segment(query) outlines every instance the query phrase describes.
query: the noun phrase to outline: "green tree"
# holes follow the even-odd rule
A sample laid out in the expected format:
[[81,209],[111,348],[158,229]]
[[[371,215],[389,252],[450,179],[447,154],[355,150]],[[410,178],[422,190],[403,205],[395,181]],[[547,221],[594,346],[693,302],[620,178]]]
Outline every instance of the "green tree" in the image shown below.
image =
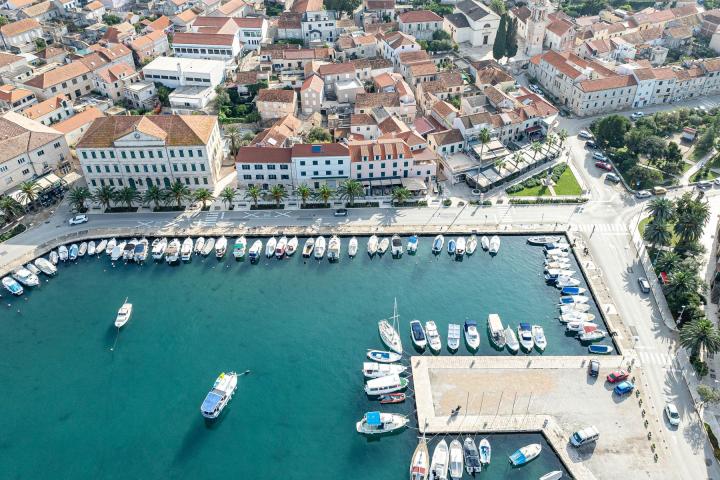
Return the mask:
[[639,188],[647,188],[659,184],[662,180],[662,175],[659,171],[637,164],[627,170],[625,177],[629,183],[634,185]]
[[122,22],[122,19],[118,16],[114,14],[109,14],[109,13],[102,16],[102,20],[106,25],[111,26],[116,25]]
[[339,186],[337,190],[337,194],[339,198],[343,199],[347,199],[350,205],[353,206],[355,198],[364,195],[364,188],[362,184],[356,180],[353,179],[349,179],[342,182]]
[[533,141],[530,146],[530,148],[533,152],[533,160],[535,160],[538,153],[542,151],[543,146],[542,143],[541,143],[537,141]]
[[107,185],[103,185],[94,192],[93,196],[93,200],[97,202],[107,210],[111,207],[111,203],[114,201],[115,195],[115,188],[111,186]]
[[446,40],[451,40],[452,38],[449,33],[443,30],[435,30],[432,35],[432,39],[437,41]]
[[214,197],[210,191],[206,188],[197,188],[192,194],[194,200],[202,203],[202,208],[205,209],[207,205],[207,202],[210,202],[214,200]]
[[2,195],[0,198],[0,210],[7,221],[11,221],[23,213],[23,209],[22,205],[13,198],[7,195]]
[[506,50],[505,54],[508,58],[512,58],[516,55],[518,50],[517,31],[518,30],[517,26],[518,22],[517,18],[513,18],[508,21],[506,35]]
[[76,186],[72,188],[68,193],[69,201],[74,210],[78,212],[82,212],[86,211],[86,202],[93,196],[87,187]]
[[647,204],[646,209],[655,221],[668,222],[674,217],[674,206],[672,200],[666,197],[655,197]]
[[340,12],[345,12],[349,15],[352,15],[357,8],[361,2],[360,0],[324,0],[324,5],[327,10],[334,10]]
[[720,351],[720,334],[718,330],[710,320],[704,317],[700,317],[693,320],[684,325],[680,331],[679,337],[681,346],[690,352],[691,357],[701,359],[706,354],[712,355]]
[[322,204],[329,205],[329,200],[334,196],[334,191],[326,184],[321,184],[319,188],[315,192],[315,197],[321,200]]
[[709,404],[711,405],[720,402],[720,390],[717,389],[704,384],[699,384],[697,387],[697,392],[703,406]]
[[663,154],[664,161],[663,166],[665,170],[672,174],[677,174],[681,172],[684,161],[682,153],[676,142],[669,142]]
[[235,156],[239,150],[241,139],[239,130],[235,126],[231,126],[225,129],[225,134],[230,141],[231,145],[230,152],[231,150],[231,155]]
[[672,251],[663,251],[655,261],[655,265],[656,271],[665,272],[671,272],[675,270],[678,266],[682,260],[682,258],[676,252]]
[[330,143],[332,140],[330,133],[326,130],[320,127],[313,127],[308,133],[306,138],[308,143],[318,144],[319,143]]
[[567,130],[563,128],[558,133],[558,138],[560,142],[560,147],[564,146],[564,144],[568,137],[568,132]]
[[166,191],[166,201],[171,202],[175,202],[176,207],[179,208],[182,206],[182,202],[188,200],[191,196],[191,192],[189,188],[178,180],[169,187]]
[[666,298],[672,311],[678,311],[684,307],[697,306],[700,302],[700,292],[704,290],[704,284],[697,274],[696,270],[688,266],[681,263],[678,267],[670,276],[665,289]]
[[500,20],[493,45],[493,58],[498,61],[504,57],[506,53],[506,39],[507,19],[505,15],[503,15]]
[[304,206],[309,198],[311,197],[313,193],[311,189],[305,184],[301,184],[296,188],[295,193],[301,200],[301,206]]
[[19,188],[18,196],[19,200],[28,204],[33,205],[37,199],[39,194],[39,188],[35,182],[31,181],[25,181],[20,184],[18,188]]
[[5,25],[9,23],[9,22],[6,16],[0,15],[0,27]]
[[230,205],[234,200],[237,195],[237,190],[231,186],[227,186],[221,191],[219,196],[225,205],[226,208],[229,208]]
[[698,198],[695,200],[690,192],[687,192],[677,200],[676,207],[676,220],[674,230],[682,242],[697,242],[701,237],[704,226],[709,219],[710,215],[708,202]]
[[630,129],[632,125],[629,119],[621,115],[613,114],[600,119],[595,126],[595,136],[598,143],[603,147],[608,146],[617,148],[623,146],[625,133]]
[[115,192],[113,200],[117,203],[125,205],[130,210],[133,206],[134,202],[140,201],[141,195],[134,187],[126,186]]
[[262,194],[262,190],[256,185],[250,185],[247,189],[245,194],[245,198],[251,198],[256,208],[258,205],[258,201]]
[[169,94],[173,91],[161,83],[156,82],[154,83],[158,97],[158,99],[163,107],[169,107],[170,105],[169,98]]
[[654,247],[665,246],[670,244],[672,237],[672,232],[666,222],[659,221],[655,219],[646,226],[643,236],[644,240],[651,243]]
[[485,145],[486,145],[490,142],[491,138],[490,131],[486,128],[482,128],[484,129],[481,129],[478,135],[478,141],[479,141],[481,145],[480,156],[482,159],[482,155]]
[[47,46],[47,42],[42,38],[35,38],[34,42],[37,50],[39,51],[44,50]]
[[147,205],[151,203],[154,205],[155,210],[159,209],[160,203],[164,201],[165,194],[159,187],[155,185],[150,185],[143,195],[143,203]]
[[276,184],[271,187],[269,192],[269,196],[276,202],[276,206],[279,207],[283,200],[288,199],[288,194],[284,185],[280,184]]
[[494,11],[497,15],[504,16],[506,12],[506,6],[504,1],[502,0],[492,0],[489,5],[492,11]]
[[216,96],[214,102],[215,107],[218,112],[226,113],[227,108],[231,105],[230,96],[226,88],[222,85],[218,85],[215,89]]
[[403,204],[405,202],[412,196],[411,192],[407,188],[403,187],[395,187],[392,192],[392,202],[397,205]]

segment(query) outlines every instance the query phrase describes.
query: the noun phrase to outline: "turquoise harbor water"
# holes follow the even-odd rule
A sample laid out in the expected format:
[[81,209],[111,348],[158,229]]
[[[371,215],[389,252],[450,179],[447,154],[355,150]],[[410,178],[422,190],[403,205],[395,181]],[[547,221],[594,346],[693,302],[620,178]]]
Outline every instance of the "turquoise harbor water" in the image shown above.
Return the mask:
[[[208,479],[222,477],[270,479],[345,478],[383,480],[406,478],[410,457],[418,440],[414,429],[370,441],[355,432],[355,423],[365,412],[380,407],[364,397],[361,368],[366,348],[380,348],[376,321],[392,314],[393,298],[397,298],[404,344],[410,348],[408,321],[414,318],[436,321],[446,343],[447,324],[475,317],[484,333],[487,313],[498,312],[505,324],[526,321],[544,325],[549,344],[545,354],[584,354],[587,349],[566,335],[556,316],[559,291],[546,285],[542,277],[542,248],[527,245],[524,237],[503,237],[500,253],[494,258],[481,251],[461,262],[430,254],[430,238],[422,238],[417,256],[347,259],[345,238],[339,264],[302,259],[299,254],[287,260],[264,259],[257,265],[235,262],[229,252],[223,261],[195,256],[192,263],[173,267],[163,264],[112,266],[108,257],[82,259],[75,264],[60,265],[59,274],[19,299],[4,294],[0,311],[0,379],[3,434],[0,438],[0,469],[3,478],[70,478],[74,479],[177,478]],[[491,435],[494,463],[479,478],[536,478],[549,471],[563,468],[548,447],[533,463],[517,470],[509,467],[506,456],[519,447],[535,441],[547,445],[541,435]],[[218,421],[206,425],[198,409],[219,371],[253,371],[240,379],[236,396]],[[116,341],[115,314],[126,297],[134,304],[133,316]],[[485,334],[478,355],[508,355],[492,349]],[[382,409],[413,414],[414,401]]]

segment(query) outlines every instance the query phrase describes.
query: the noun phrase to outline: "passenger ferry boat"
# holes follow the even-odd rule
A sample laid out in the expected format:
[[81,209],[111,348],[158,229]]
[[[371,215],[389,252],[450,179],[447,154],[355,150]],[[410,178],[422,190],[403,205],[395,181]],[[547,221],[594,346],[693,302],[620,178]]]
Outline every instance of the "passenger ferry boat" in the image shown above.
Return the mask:
[[215,419],[220,415],[234,394],[237,387],[237,374],[233,372],[228,373],[222,372],[216,380],[212,388],[204,400],[200,409],[203,416],[209,419]]

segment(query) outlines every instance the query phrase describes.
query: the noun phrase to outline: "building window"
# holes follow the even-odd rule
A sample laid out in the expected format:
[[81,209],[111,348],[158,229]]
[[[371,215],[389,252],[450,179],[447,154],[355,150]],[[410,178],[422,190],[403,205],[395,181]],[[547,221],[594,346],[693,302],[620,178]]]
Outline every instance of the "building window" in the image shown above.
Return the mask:
[[264,175],[260,174],[257,174],[256,177],[257,180],[262,180],[264,179]]
[[244,170],[250,170],[250,165],[246,164],[242,164],[244,165],[241,165],[241,169]]

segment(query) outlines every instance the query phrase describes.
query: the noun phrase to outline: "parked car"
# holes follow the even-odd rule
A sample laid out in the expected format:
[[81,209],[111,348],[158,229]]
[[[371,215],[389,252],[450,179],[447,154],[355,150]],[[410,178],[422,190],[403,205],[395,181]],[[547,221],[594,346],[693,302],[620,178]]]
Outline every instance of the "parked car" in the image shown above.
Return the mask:
[[718,178],[716,178],[713,182],[714,185],[716,186],[720,186],[720,177]]
[[623,381],[627,379],[629,375],[625,370],[616,370],[607,375],[606,380],[610,383],[617,383]]
[[652,193],[657,196],[664,195],[667,193],[667,189],[663,187],[657,186],[656,186],[652,188]]
[[678,411],[676,407],[673,403],[669,403],[665,406],[664,411],[669,423],[673,426],[678,426],[680,423],[680,416]]
[[336,209],[334,213],[334,216],[339,217],[348,215],[348,210],[345,208],[339,208],[341,209]]
[[606,162],[600,161],[598,161],[594,163],[596,167],[607,171],[610,172],[614,169],[613,168],[611,164]]
[[605,178],[606,178],[606,180],[616,184],[621,182],[621,181],[620,177],[616,174],[614,173],[608,173]]
[[592,139],[593,137],[593,135],[589,132],[586,130],[580,130],[578,134],[578,137],[584,139]]
[[640,290],[644,293],[649,293],[650,291],[650,286],[649,282],[646,278],[642,277],[638,278],[638,282]]
[[696,187],[699,189],[704,190],[712,188],[713,184],[711,181],[704,180],[702,181],[697,182]]
[[601,161],[607,161],[607,157],[601,152],[594,152],[592,156],[593,159]]
[[626,380],[618,384],[613,390],[614,393],[620,396],[626,395],[630,393],[635,389],[634,384]]
[[631,114],[630,118],[634,121],[635,121],[645,116],[644,112],[640,111],[638,111]]
[[587,140],[585,144],[585,147],[591,149],[596,149],[597,147],[595,141],[591,140]]
[[599,373],[600,365],[599,361],[595,360],[591,360],[588,367],[588,374],[593,377],[598,377]]
[[650,197],[652,194],[650,191],[646,190],[640,190],[635,193],[635,197],[639,199],[642,199]]
[[570,440],[571,443],[575,448],[597,441],[599,437],[599,433],[598,429],[594,426],[589,426],[576,432],[571,435]]
[[88,218],[86,214],[82,214],[72,217],[68,222],[70,226],[75,225],[77,225],[88,222]]

